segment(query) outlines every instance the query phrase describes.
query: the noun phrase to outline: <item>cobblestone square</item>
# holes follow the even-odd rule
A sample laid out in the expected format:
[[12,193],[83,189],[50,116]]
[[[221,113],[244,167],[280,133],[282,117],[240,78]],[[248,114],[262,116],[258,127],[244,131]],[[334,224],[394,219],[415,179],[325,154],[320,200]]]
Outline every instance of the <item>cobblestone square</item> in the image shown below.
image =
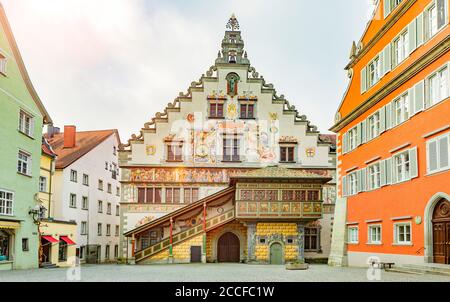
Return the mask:
[[[307,271],[288,271],[281,265],[257,265],[235,264],[198,264],[146,265],[124,265],[106,264],[104,265],[83,265],[80,269],[80,282],[130,282],[134,281],[163,282],[333,282],[367,282],[367,268],[338,268],[325,265],[311,265]],[[41,281],[54,282],[72,282],[68,276],[71,272],[65,268],[58,268],[54,269],[42,269],[7,271],[0,271],[0,282],[37,282]],[[450,276],[405,274],[381,271],[380,280],[376,282],[450,282]]]

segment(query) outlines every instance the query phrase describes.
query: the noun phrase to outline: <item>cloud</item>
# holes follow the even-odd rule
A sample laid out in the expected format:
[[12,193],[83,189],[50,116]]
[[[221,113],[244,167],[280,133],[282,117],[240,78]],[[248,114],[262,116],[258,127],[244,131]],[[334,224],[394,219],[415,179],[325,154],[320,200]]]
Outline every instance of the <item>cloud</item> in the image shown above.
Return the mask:
[[[328,10],[310,1],[256,1],[184,1],[105,0],[2,0],[32,80],[40,96],[57,125],[74,124],[81,130],[118,128],[124,142],[158,111],[160,111],[193,81],[198,79],[214,62],[220,44],[227,19],[233,11],[238,15],[251,62],[266,79],[275,85],[278,94],[283,94],[324,131],[332,124],[335,111],[346,85],[345,73],[342,71],[352,39],[358,39],[365,25],[358,20],[364,20],[365,6],[357,3],[361,0],[348,0],[356,5],[352,9],[330,0]],[[358,30],[351,22],[362,23]],[[337,24],[329,24],[330,20]]]

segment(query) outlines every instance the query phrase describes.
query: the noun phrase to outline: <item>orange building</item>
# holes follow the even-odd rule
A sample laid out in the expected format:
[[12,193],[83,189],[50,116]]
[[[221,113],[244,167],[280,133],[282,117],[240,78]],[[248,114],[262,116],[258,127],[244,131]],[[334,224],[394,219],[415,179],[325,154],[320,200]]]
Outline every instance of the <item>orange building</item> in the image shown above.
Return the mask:
[[363,35],[359,43],[353,43],[349,63],[346,68],[350,79],[350,83],[336,114],[335,125],[330,129],[338,134],[338,194],[330,265],[364,266],[373,255],[383,262],[392,262],[396,264],[450,263],[450,118],[449,85],[450,55],[449,0],[379,0]]

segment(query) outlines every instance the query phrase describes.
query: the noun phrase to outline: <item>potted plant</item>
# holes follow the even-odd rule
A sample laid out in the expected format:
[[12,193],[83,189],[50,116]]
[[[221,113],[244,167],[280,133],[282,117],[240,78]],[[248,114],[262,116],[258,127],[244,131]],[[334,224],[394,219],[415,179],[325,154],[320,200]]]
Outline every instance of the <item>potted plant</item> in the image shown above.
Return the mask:
[[293,261],[286,263],[286,269],[289,270],[306,270],[310,267],[309,266],[307,262],[306,264],[304,260],[296,260],[294,261]]

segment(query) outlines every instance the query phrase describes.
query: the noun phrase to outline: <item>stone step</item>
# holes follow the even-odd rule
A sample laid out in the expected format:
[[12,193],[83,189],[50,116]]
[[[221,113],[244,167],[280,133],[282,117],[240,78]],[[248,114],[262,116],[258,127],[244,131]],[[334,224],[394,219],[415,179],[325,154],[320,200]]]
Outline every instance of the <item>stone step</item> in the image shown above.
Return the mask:
[[409,269],[398,267],[394,268],[387,268],[386,271],[391,272],[399,273],[412,274],[419,275],[423,275],[426,274],[422,271],[418,270]]
[[40,267],[46,269],[57,268],[59,267],[55,264],[51,263],[42,263],[40,266]]
[[403,265],[397,266],[390,269],[387,269],[387,271],[404,273],[427,274],[432,274],[439,275],[450,276],[450,266],[446,265],[426,264],[405,264]]
[[450,265],[441,264],[433,263],[429,263],[425,264],[406,264],[402,266],[409,268],[424,269],[428,271],[434,271],[448,273],[450,274]]

